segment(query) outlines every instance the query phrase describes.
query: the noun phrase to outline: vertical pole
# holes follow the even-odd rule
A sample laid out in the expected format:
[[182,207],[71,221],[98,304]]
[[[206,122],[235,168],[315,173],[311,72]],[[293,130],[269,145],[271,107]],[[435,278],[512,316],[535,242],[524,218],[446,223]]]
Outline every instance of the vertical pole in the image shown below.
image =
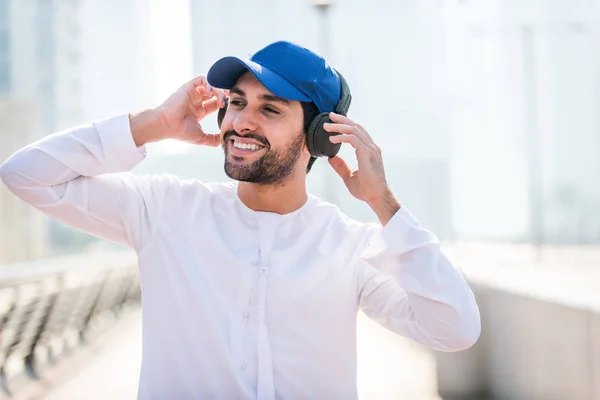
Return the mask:
[[[330,61],[331,53],[331,34],[329,12],[331,4],[328,0],[315,0],[314,4],[318,11],[319,15],[319,52]],[[337,189],[338,185],[337,178],[337,174],[327,165],[325,168],[323,179],[323,192],[326,200],[334,204],[337,204]]]
[[535,46],[535,34],[533,26],[522,26],[522,46],[525,107],[527,150],[527,167],[530,209],[530,236],[536,250],[536,261],[541,261],[542,255],[542,246],[544,241],[543,224],[544,215],[543,198],[543,179],[541,153],[541,142],[539,126],[537,92]]

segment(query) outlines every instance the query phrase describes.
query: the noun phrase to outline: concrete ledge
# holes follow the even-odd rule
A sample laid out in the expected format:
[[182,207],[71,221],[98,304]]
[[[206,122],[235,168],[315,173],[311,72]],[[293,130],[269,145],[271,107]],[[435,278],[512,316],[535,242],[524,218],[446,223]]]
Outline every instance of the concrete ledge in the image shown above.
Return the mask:
[[590,321],[589,338],[591,343],[589,356],[590,363],[589,367],[591,371],[592,380],[591,385],[591,390],[593,394],[592,399],[595,400],[600,400],[600,317],[599,313],[594,313]]
[[559,279],[557,270],[544,276],[548,271],[541,268],[535,271],[528,269],[519,272],[503,267],[498,271],[501,275],[476,273],[469,279],[477,297],[482,317],[482,334],[478,343],[466,352],[437,355],[438,390],[443,399],[487,398],[513,400],[600,400],[600,314],[597,302],[599,296],[593,296],[588,275],[581,275],[581,287],[577,286],[572,276],[565,276],[564,280]]

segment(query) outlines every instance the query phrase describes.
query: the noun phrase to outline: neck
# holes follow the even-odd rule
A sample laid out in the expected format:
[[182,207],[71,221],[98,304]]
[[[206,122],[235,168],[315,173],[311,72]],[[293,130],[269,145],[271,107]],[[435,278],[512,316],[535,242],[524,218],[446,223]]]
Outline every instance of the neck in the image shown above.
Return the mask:
[[256,211],[270,212],[280,214],[287,214],[297,210],[303,206],[307,200],[306,183],[305,177],[298,178],[294,177],[282,184],[274,185],[263,185],[245,182],[239,182],[238,187],[238,195],[241,201],[249,208]]

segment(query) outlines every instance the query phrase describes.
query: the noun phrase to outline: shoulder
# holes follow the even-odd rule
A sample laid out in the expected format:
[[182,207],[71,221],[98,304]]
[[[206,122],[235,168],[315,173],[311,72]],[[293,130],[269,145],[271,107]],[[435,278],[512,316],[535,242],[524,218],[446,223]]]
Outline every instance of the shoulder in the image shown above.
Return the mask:
[[124,178],[124,183],[133,189],[138,191],[145,202],[159,204],[163,207],[179,207],[183,205],[190,207],[209,201],[214,197],[230,196],[233,192],[233,183],[229,182],[215,182],[207,183],[197,179],[183,179],[171,174],[163,174],[135,175],[131,174]]
[[322,200],[315,196],[310,197],[311,205],[310,210],[307,214],[308,218],[312,221],[317,230],[323,235],[323,240],[331,246],[337,247],[343,244],[349,244],[358,248],[363,247],[381,227],[380,224],[360,221],[350,217],[337,206]]

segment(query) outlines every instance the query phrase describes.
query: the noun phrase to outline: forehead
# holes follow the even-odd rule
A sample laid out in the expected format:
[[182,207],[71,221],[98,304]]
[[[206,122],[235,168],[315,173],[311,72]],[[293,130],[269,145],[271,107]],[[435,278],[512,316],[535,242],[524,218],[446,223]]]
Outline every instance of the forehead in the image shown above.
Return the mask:
[[253,74],[247,71],[242,74],[232,89],[237,88],[241,89],[247,94],[251,92],[261,95],[267,95],[276,96],[266,88]]
[[249,99],[257,99],[260,101],[274,102],[284,108],[288,108],[293,110],[302,108],[299,101],[291,101],[275,95],[270,91],[250,72],[245,72],[238,80],[234,86],[230,90],[230,94],[237,94]]

